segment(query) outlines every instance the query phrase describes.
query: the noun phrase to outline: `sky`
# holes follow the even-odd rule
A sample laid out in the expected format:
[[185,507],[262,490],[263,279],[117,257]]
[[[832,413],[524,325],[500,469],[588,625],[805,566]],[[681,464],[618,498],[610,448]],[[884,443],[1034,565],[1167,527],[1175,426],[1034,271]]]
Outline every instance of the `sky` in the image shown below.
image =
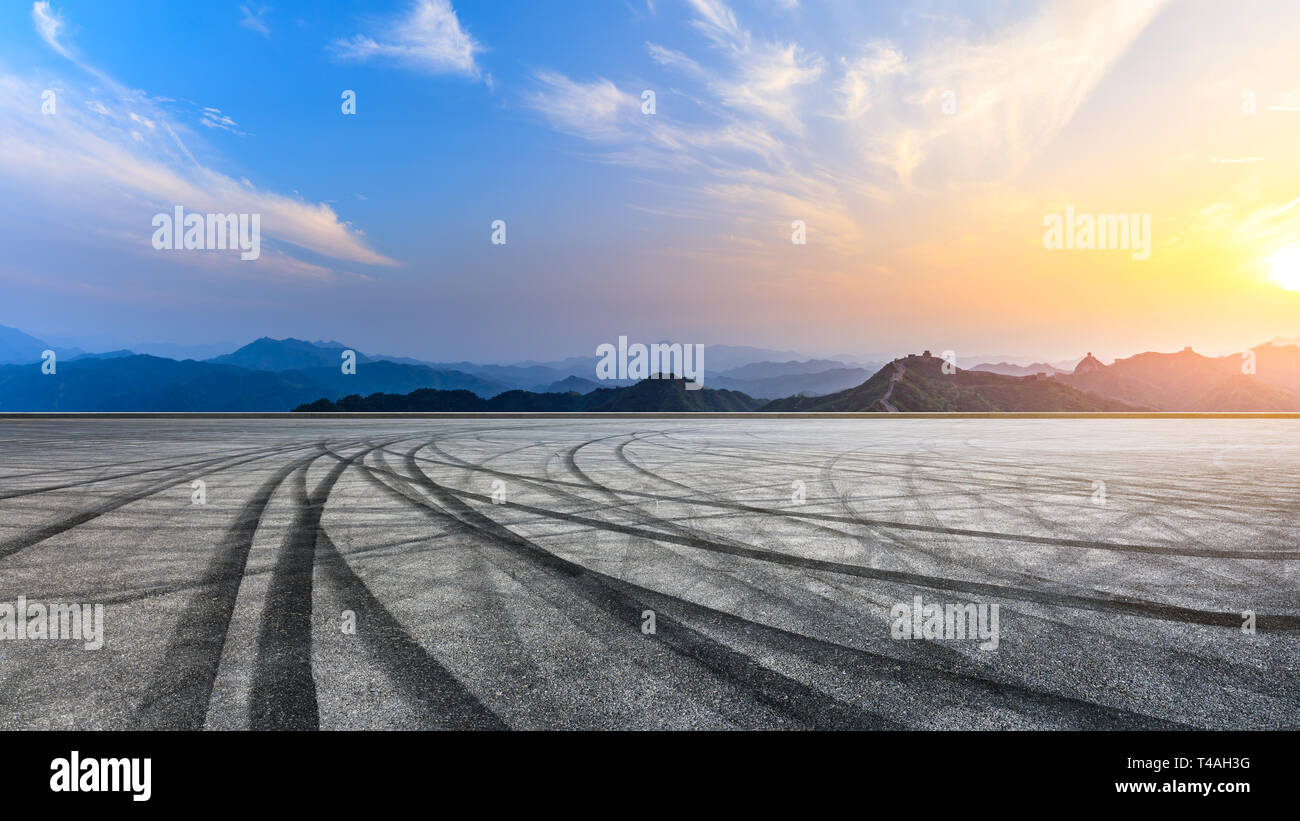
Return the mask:
[[[105,350],[153,340],[195,345],[289,336],[340,341],[364,351],[446,361],[543,360],[585,354],[623,334],[632,340],[755,345],[814,354],[895,355],[927,349],[1050,360],[1184,348],[1220,355],[1300,331],[1300,21],[1292,0],[1132,0],[873,3],[865,0],[615,0],[508,4],[441,0],[176,3],[14,0],[0,8],[0,324],[64,343]],[[246,261],[237,250],[158,250],[154,219],[180,206],[188,212],[260,214],[260,257]],[[1145,248],[1049,245],[1049,225],[1069,214],[1150,220]]]

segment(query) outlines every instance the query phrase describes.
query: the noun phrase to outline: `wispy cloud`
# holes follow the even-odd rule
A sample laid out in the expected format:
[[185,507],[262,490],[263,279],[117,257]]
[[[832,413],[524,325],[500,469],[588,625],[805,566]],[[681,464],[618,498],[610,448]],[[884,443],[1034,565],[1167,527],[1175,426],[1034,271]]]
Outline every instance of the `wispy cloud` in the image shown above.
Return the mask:
[[843,57],[844,74],[838,89],[842,99],[843,108],[842,117],[846,119],[856,119],[866,114],[871,109],[873,89],[894,76],[905,73],[907,69],[906,62],[902,54],[889,43],[879,42],[868,44],[862,55],[851,61]]
[[640,86],[621,88],[612,80],[581,81],[550,71],[536,72],[539,89],[524,101],[559,130],[600,144],[605,161],[676,170],[684,202],[703,196],[738,220],[768,233],[798,217],[816,223],[820,244],[859,253],[872,209],[933,188],[975,187],[1010,178],[1051,143],[1166,0],[1108,0],[1088,5],[1052,0],[1023,21],[973,37],[967,27],[953,26],[953,34],[907,48],[886,40],[871,41],[832,61],[796,43],[767,39],[753,32],[722,0],[688,0],[687,26],[703,38],[704,49],[691,53],[647,42],[649,58],[691,84],[682,99],[698,99],[693,118],[676,117],[660,103],[655,116],[642,115],[637,106]]
[[653,43],[647,42],[647,49],[652,59],[658,64],[682,71],[692,76],[699,77],[704,75],[703,70],[698,63],[681,52],[666,48]]
[[538,87],[526,101],[532,108],[544,115],[557,130],[591,140],[604,141],[619,139],[628,136],[627,128],[633,114],[638,111],[639,99],[631,94],[620,90],[610,81],[603,78],[589,82],[575,81],[558,72],[542,71],[535,75]]
[[476,78],[481,74],[475,56],[484,49],[462,26],[449,0],[417,0],[405,15],[381,23],[377,34],[359,34],[349,39],[336,41],[335,50],[340,58],[353,60],[386,59],[434,74],[458,74]]
[[815,83],[822,75],[825,61],[794,44],[759,39],[741,27],[733,11],[718,0],[689,0],[697,15],[692,23],[730,63],[730,71],[716,73],[707,84],[722,105],[760,116],[794,132],[802,132],[804,128],[798,112],[799,103],[807,98],[798,94],[799,87]]
[[[192,211],[262,214],[263,235],[329,258],[374,265],[391,265],[395,262],[369,248],[361,232],[341,220],[331,207],[262,189],[243,179],[235,179],[199,161],[181,136],[189,132],[162,103],[141,91],[128,90],[77,57],[61,35],[63,22],[41,1],[32,8],[37,30],[50,46],[96,77],[98,96],[111,95],[107,106],[71,81],[63,81],[69,99],[90,99],[85,108],[60,104],[57,116],[44,116],[31,100],[40,99],[41,87],[33,81],[0,73],[0,120],[7,124],[0,136],[0,177],[19,181],[34,201],[48,202],[61,211],[83,213],[87,224],[135,238],[147,248],[151,234],[150,215],[179,204]],[[215,108],[203,112],[218,124],[223,116]],[[199,253],[176,261],[183,264]]]
[[58,14],[51,9],[48,0],[40,0],[34,3],[32,12],[35,25],[38,33],[50,47],[63,56],[72,59],[72,55],[65,44],[59,39],[60,32],[64,27],[64,21]]
[[241,136],[247,136],[244,132],[240,131],[236,122],[230,117],[214,107],[204,107],[200,120],[201,124],[208,128],[225,130]]
[[263,18],[270,11],[270,7],[260,7],[255,11],[251,10],[248,5],[241,5],[240,9],[242,16],[239,22],[240,25],[265,36],[270,36],[270,29]]
[[1279,208],[1274,212],[1273,216],[1280,216],[1281,214],[1285,213],[1300,203],[1300,196]]
[[848,65],[841,103],[843,115],[857,122],[853,130],[867,164],[885,168],[905,187],[942,179],[945,185],[1003,179],[1015,173],[1042,150],[1069,123],[1106,74],[1153,18],[1166,0],[1107,0],[1095,3],[1047,2],[1025,20],[977,40],[959,35],[930,39],[910,54],[885,43],[867,44],[861,57]]

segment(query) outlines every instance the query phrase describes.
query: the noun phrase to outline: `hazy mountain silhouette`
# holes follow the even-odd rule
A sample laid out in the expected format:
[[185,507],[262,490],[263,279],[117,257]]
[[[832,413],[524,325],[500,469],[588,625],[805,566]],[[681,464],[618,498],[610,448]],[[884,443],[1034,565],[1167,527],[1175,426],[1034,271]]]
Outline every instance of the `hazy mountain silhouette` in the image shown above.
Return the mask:
[[710,386],[740,391],[756,397],[771,399],[794,395],[816,396],[829,394],[861,384],[873,374],[874,369],[858,368],[847,368],[841,366],[819,372],[783,374],[765,378],[739,379],[724,375],[709,377],[707,382]]
[[593,358],[573,361],[563,367],[553,367],[545,365],[487,365],[469,362],[451,363],[439,363],[437,367],[460,370],[480,377],[512,389],[523,389],[538,392],[547,392],[553,384],[572,378],[588,381],[594,376],[597,359]]
[[43,374],[36,364],[0,366],[0,411],[62,411],[85,412],[135,411],[145,412],[182,411],[282,411],[309,396],[319,395],[322,386],[271,372],[243,369],[232,366],[138,355],[106,359],[87,358],[58,363],[56,375]]
[[[783,362],[763,361],[750,363],[739,367],[729,369],[715,375],[709,374],[712,378],[725,377],[736,380],[755,380],[792,375],[817,373],[835,369],[846,369],[845,363],[837,360],[821,359],[811,359],[803,361],[794,360]],[[878,369],[879,365],[869,366],[872,371]]]
[[79,348],[70,348],[53,345],[17,329],[0,325],[0,364],[24,364],[40,362],[44,350],[53,350],[59,359],[70,359],[87,353]]
[[570,376],[552,383],[538,392],[545,393],[561,393],[574,392],[585,394],[600,388],[601,384],[595,381],[577,376]]
[[44,412],[283,411],[322,396],[340,396],[351,392],[408,391],[430,386],[446,390],[465,389],[490,397],[501,392],[501,386],[468,374],[381,361],[358,364],[356,374],[344,375],[338,365],[279,371],[257,370],[210,362],[180,361],[141,355],[106,358],[84,357],[58,362],[55,375],[44,374],[38,364],[0,366],[0,411]]
[[83,353],[66,359],[66,361],[76,361],[86,359],[107,359],[128,357],[138,355],[134,351],[123,349],[119,350],[93,353]]
[[[722,357],[709,347],[704,391],[685,391],[683,380],[594,381],[596,356],[501,366],[464,362],[438,364],[402,357],[371,356],[356,350],[356,374],[341,373],[343,343],[265,337],[207,361],[169,359],[122,350],[93,353],[56,347],[20,330],[0,326],[0,364],[0,391],[0,411],[282,411],[306,404],[331,409],[435,410],[658,411],[786,410],[791,411],[1088,411],[1142,409],[1170,411],[1300,411],[1300,345],[1268,343],[1236,355],[1208,358],[1188,349],[1175,353],[1146,352],[1106,365],[1089,353],[1068,372],[1052,373],[1050,365],[981,364],[974,369],[942,374],[942,360],[931,356],[906,356],[874,372],[828,359],[775,359],[770,349],[720,345]],[[41,372],[41,353],[48,348],[58,353],[56,374]],[[720,372],[726,360],[740,363]]]
[[1070,373],[1055,377],[1065,383],[1102,396],[1166,411],[1300,411],[1300,347],[1267,344],[1251,349],[1255,353],[1254,373],[1244,373],[1250,362],[1240,354],[1220,357],[1205,357],[1188,348],[1176,353],[1146,352],[1105,365],[1089,355]]
[[[256,370],[271,371],[284,371],[328,366],[339,367],[342,361],[342,354],[346,347],[338,342],[309,342],[292,338],[278,340],[263,336],[231,353],[205,360],[214,364],[224,364]],[[358,363],[370,362],[372,359],[353,349]]]
[[1047,363],[1038,362],[1023,366],[1008,362],[1000,362],[996,363],[980,363],[968,369],[970,370],[997,373],[1014,376],[1029,376],[1041,373],[1050,375],[1068,372]]
[[627,387],[597,389],[588,393],[538,393],[520,390],[508,391],[486,400],[467,391],[446,391],[423,389],[404,395],[378,393],[368,396],[350,395],[335,401],[324,399],[295,408],[295,412],[634,412],[697,412],[748,411],[756,409],[763,402],[734,391],[709,389],[687,390],[683,379],[647,379]]
[[923,354],[904,357],[888,364],[860,386],[821,397],[792,397],[774,401],[763,407],[763,411],[806,412],[897,411],[901,412],[1120,411],[1141,409],[1122,402],[1086,393],[1052,379],[1010,376],[988,372],[958,369],[952,374],[943,373],[944,359]]

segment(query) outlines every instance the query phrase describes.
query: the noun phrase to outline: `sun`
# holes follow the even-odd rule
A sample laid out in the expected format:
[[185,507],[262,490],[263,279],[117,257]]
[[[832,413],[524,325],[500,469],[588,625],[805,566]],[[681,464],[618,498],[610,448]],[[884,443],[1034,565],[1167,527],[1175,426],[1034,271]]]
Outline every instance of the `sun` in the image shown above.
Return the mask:
[[1294,246],[1278,252],[1270,258],[1270,265],[1272,273],[1272,279],[1281,287],[1290,291],[1300,291],[1300,246]]

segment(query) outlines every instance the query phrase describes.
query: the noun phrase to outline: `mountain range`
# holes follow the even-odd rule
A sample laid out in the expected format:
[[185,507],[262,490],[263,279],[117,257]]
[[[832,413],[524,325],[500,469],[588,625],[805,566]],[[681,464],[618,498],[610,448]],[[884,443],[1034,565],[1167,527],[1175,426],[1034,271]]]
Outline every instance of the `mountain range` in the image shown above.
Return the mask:
[[509,391],[486,400],[465,390],[450,391],[423,389],[404,395],[376,394],[370,396],[350,395],[336,401],[322,400],[295,408],[296,412],[632,412],[642,411],[669,412],[714,412],[758,410],[765,402],[735,391],[708,388],[688,390],[684,379],[652,378],[625,387],[596,389],[587,393],[537,393],[519,390]]
[[835,412],[858,411],[903,412],[963,412],[1054,411],[1085,412],[1142,410],[1133,405],[1085,392],[1054,379],[1015,376],[951,367],[951,373],[945,372],[945,361],[928,353],[897,358],[859,386],[821,397],[791,397],[769,403],[761,410],[789,412]]
[[1039,374],[1056,375],[1054,374],[1068,373],[1069,369],[1059,368],[1047,363],[1039,362],[1024,366],[1004,361],[996,363],[980,363],[970,368],[970,370],[997,373],[1015,376],[1029,376]]
[[[850,356],[816,359],[784,351],[740,346],[711,346],[703,390],[685,390],[682,379],[594,380],[597,356],[505,364],[438,362],[363,353],[336,341],[260,338],[238,349],[203,360],[166,358],[123,350],[96,352],[54,346],[16,329],[0,326],[0,412],[206,411],[381,411],[404,410],[496,411],[803,411],[1300,411],[1300,346],[1282,338],[1230,356],[1206,357],[1188,349],[1175,353],[1141,353],[1106,365],[1088,353],[1070,370],[1046,363],[979,362],[969,369],[948,365],[927,351],[876,364]],[[43,373],[40,354],[49,349],[56,353],[56,374]],[[356,373],[344,373],[341,365],[347,350],[355,355]]]
[[[485,399],[510,390],[562,393],[632,385],[636,380],[594,381],[598,356],[574,357],[559,361],[506,364],[425,361],[408,357],[367,354],[336,341],[260,338],[238,349],[200,361],[137,354],[128,350],[97,353],[55,346],[19,330],[0,326],[0,411],[205,410],[217,411],[284,410],[321,397],[336,398],[350,393],[405,392],[418,389],[467,390]],[[711,346],[709,351],[713,366],[705,369],[705,383],[767,399],[799,393],[820,394],[842,389],[863,381],[877,366],[861,367],[858,359],[775,361],[790,352],[740,346]],[[41,371],[32,369],[47,348],[56,352],[58,382],[33,380]],[[72,365],[91,357],[128,359],[116,367],[90,368]],[[345,376],[340,367],[344,351],[354,351],[357,373]],[[212,370],[213,366],[225,366],[239,371]]]
[[1205,357],[1188,348],[1176,353],[1143,353],[1105,365],[1089,354],[1076,367],[1073,372],[1056,377],[1065,383],[1084,391],[1159,411],[1300,411],[1300,346],[1271,344],[1259,345],[1241,354],[1218,357]]

